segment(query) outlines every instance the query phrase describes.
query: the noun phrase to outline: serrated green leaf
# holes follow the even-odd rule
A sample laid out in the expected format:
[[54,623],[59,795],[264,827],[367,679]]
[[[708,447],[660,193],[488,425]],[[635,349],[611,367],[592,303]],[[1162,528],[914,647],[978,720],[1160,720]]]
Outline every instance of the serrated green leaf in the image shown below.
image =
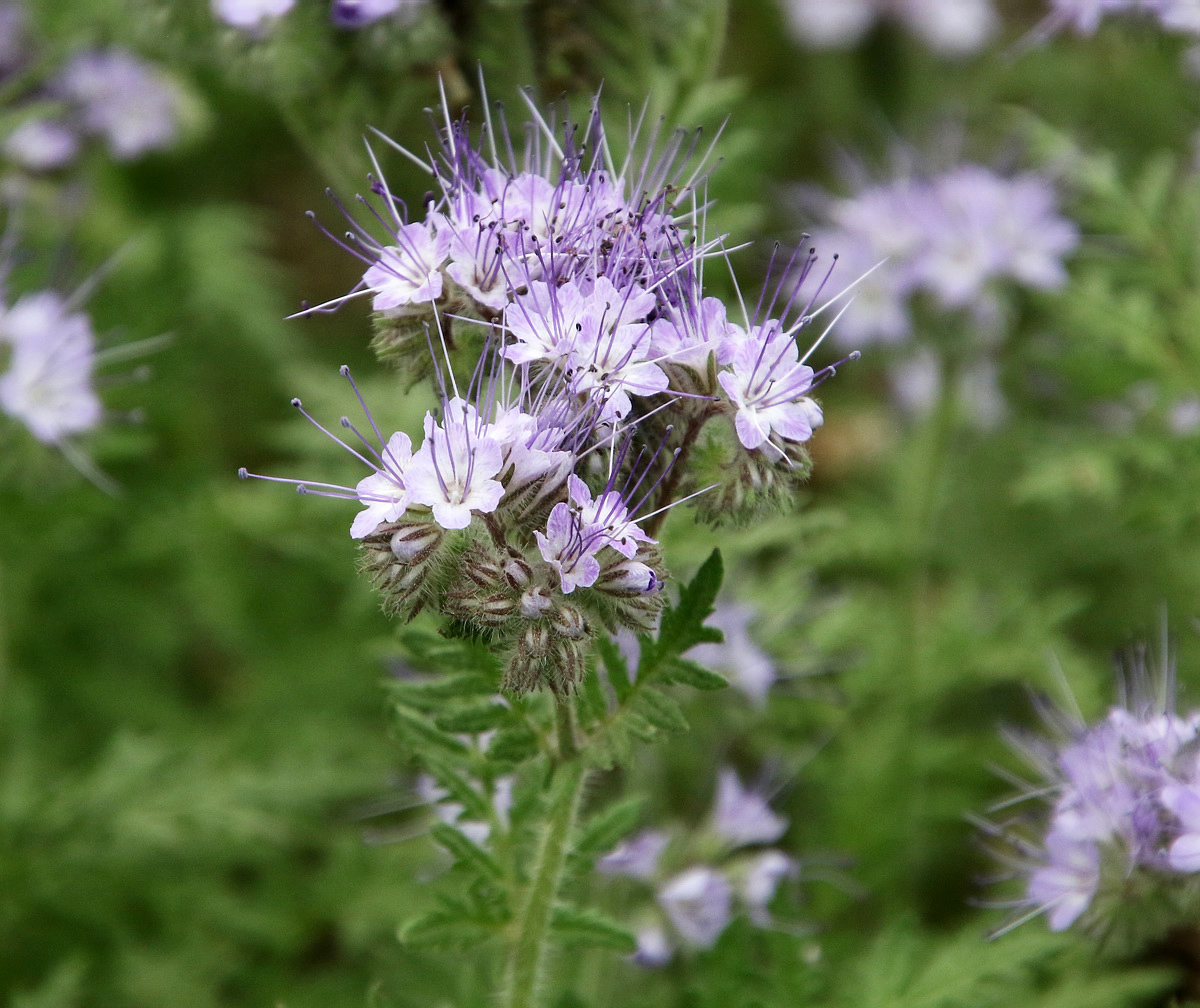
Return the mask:
[[398,704],[392,708],[398,734],[410,741],[414,750],[420,751],[427,745],[446,752],[464,756],[467,752],[466,746],[452,735],[437,728],[426,718],[402,705]]
[[537,736],[526,726],[518,723],[501,728],[492,738],[487,750],[489,760],[494,763],[516,764],[536,756],[540,750]]
[[490,817],[492,810],[488,802],[469,782],[450,766],[439,760],[426,759],[426,767],[437,782],[447,793],[449,797],[463,806],[467,818],[479,821],[485,821]]
[[503,878],[503,871],[492,855],[481,848],[457,829],[444,823],[439,823],[432,828],[431,835],[434,840],[449,851],[460,865],[473,868],[478,872],[494,879]]
[[726,688],[730,683],[722,676],[688,659],[678,658],[666,663],[663,670],[663,678],[665,682],[683,684],[698,689],[708,691]]
[[621,723],[628,735],[642,741],[653,741],[659,736],[659,729],[646,717],[636,711],[630,710],[623,713],[621,717]]
[[489,702],[480,704],[473,704],[449,711],[434,718],[436,725],[443,730],[454,733],[477,733],[498,727],[509,715],[509,709],[498,703]]
[[680,706],[674,699],[655,689],[647,688],[642,693],[638,700],[636,713],[642,716],[653,726],[668,732],[680,732],[687,731],[689,726]]
[[469,919],[453,911],[437,910],[413,919],[397,929],[397,938],[401,943],[414,947],[437,945],[458,945],[473,944],[491,935],[493,929],[486,923]]
[[559,904],[554,910],[550,927],[562,941],[574,944],[584,944],[607,948],[626,953],[631,953],[636,950],[636,941],[629,931],[616,922],[593,910]]
[[711,629],[704,627],[704,623],[714,610],[715,599],[723,578],[723,564],[720,551],[715,549],[701,566],[692,580],[682,589],[678,603],[664,611],[655,656],[658,661],[679,655],[696,644],[712,639],[707,635]]
[[637,795],[611,803],[584,823],[575,844],[575,851],[582,854],[601,854],[607,852],[636,827],[646,802],[646,796]]

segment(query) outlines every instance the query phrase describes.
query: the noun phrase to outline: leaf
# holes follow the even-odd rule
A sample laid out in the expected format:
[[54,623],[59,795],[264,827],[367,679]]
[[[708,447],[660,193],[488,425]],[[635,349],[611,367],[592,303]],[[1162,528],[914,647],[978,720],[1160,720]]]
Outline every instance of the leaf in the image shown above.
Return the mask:
[[689,726],[680,706],[675,700],[657,689],[647,689],[642,692],[637,705],[636,711],[655,727],[668,732],[683,732],[688,730]]
[[515,723],[499,729],[492,739],[487,750],[487,755],[490,762],[494,763],[517,764],[533,757],[540,751],[537,735],[523,723]]
[[607,852],[636,827],[646,803],[646,795],[637,795],[611,803],[593,816],[582,826],[580,834],[575,842],[575,852],[586,855],[599,855]]
[[493,879],[503,878],[503,870],[493,857],[454,827],[440,822],[432,828],[431,835],[434,840],[449,851],[455,858],[458,864],[474,868],[481,874]]
[[467,753],[467,747],[452,735],[445,732],[432,725],[428,719],[398,703],[393,709],[397,729],[400,735],[418,752],[429,746],[461,756]]
[[574,944],[583,944],[607,948],[626,953],[632,953],[637,949],[636,940],[628,930],[605,916],[593,910],[564,905],[559,905],[554,909],[550,927],[562,941]]
[[723,564],[720,551],[715,549],[697,572],[691,582],[682,589],[678,603],[664,612],[654,657],[658,661],[681,654],[696,644],[712,641],[711,628],[705,627],[704,623],[714,610],[715,600],[723,578]]
[[486,703],[466,705],[438,716],[435,720],[436,725],[444,731],[456,733],[468,733],[472,734],[496,728],[509,716],[509,709],[499,703],[487,702]]
[[724,677],[688,659],[678,658],[666,663],[663,669],[662,677],[665,682],[687,685],[697,689],[709,691],[722,689],[728,687],[729,683]]
[[618,701],[623,702],[629,694],[631,687],[626,659],[613,639],[600,634],[596,640],[596,647]]

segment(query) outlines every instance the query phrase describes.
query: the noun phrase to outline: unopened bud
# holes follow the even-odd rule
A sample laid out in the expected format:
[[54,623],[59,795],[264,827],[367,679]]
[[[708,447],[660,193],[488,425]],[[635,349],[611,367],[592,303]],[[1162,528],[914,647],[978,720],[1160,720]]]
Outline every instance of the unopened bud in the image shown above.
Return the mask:
[[550,616],[550,626],[559,636],[572,640],[581,640],[586,634],[588,629],[586,621],[582,613],[572,605],[560,605]]
[[515,591],[520,591],[528,586],[532,578],[532,569],[528,562],[521,558],[510,558],[505,564],[503,569],[505,578],[509,586]]
[[519,607],[521,615],[527,619],[537,619],[544,615],[552,604],[549,590],[543,586],[533,586],[523,593],[520,599]]
[[413,523],[399,526],[390,538],[390,548],[396,559],[405,564],[421,564],[440,544],[443,537],[442,529],[434,523]]

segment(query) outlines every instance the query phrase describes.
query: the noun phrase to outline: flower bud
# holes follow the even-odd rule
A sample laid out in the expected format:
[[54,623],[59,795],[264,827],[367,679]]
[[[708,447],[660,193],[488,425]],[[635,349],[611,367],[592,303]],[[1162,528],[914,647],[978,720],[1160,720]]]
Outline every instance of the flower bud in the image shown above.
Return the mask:
[[532,586],[520,596],[519,610],[522,616],[527,619],[537,619],[543,616],[552,604],[549,590],[545,586]]
[[582,640],[588,632],[588,625],[582,613],[579,609],[571,605],[561,605],[550,614],[550,625],[556,634],[570,640]]
[[528,587],[532,578],[532,569],[528,562],[521,558],[510,558],[505,564],[503,570],[507,584],[515,591],[519,591]]
[[436,523],[415,522],[399,526],[392,535],[390,542],[390,548],[396,559],[405,564],[422,564],[440,544],[443,538],[443,530]]

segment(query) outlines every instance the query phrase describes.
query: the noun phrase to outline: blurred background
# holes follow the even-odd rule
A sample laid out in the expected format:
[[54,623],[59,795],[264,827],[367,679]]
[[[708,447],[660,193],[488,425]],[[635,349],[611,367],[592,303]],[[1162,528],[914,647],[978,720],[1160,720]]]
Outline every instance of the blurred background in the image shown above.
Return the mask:
[[[350,483],[354,464],[287,406],[292,395],[330,421],[354,405],[336,368],[349,363],[383,426],[411,428],[429,405],[422,390],[403,391],[370,353],[367,305],[288,321],[287,315],[353,288],[362,267],[311,225],[306,210],[340,230],[326,187],[346,201],[369,183],[364,134],[373,127],[422,152],[442,86],[453,110],[481,110],[480,78],[516,128],[527,116],[517,88],[583,109],[596,90],[615,135],[635,116],[722,133],[709,182],[709,232],[755,244],[731,257],[746,290],[760,285],[773,242],[842,254],[830,291],[882,261],[814,361],[864,351],[820,391],[827,424],[813,439],[814,476],[795,512],[747,528],[699,527],[682,508],[666,524],[666,557],[683,578],[718,544],[727,572],[729,690],[687,700],[692,733],[640,754],[637,772],[601,785],[649,792],[645,823],[693,828],[709,808],[721,765],[762,783],[789,827],[779,845],[803,865],[773,931],[735,920],[713,948],[652,971],[590,951],[563,985],[562,1005],[1162,1004],[1186,952],[1099,965],[1094,948],[1033,922],[987,946],[981,937],[1009,918],[981,905],[1006,893],[984,880],[1003,872],[969,821],[1013,790],[997,767],[1017,768],[998,729],[1038,724],[1032,695],[1097,716],[1115,696],[1113,656],[1143,646],[1149,666],[1177,665],[1181,710],[1199,706],[1200,460],[1200,180],[1197,169],[1200,34],[1144,12],[1091,19],[1084,4],[958,0],[647,0],[643,3],[437,2],[6,0],[0,3],[0,196],[6,217],[1,293],[10,323],[23,296],[53,289],[91,320],[101,416],[79,432],[39,437],[10,401],[0,424],[0,995],[16,1008],[476,1004],[461,956],[399,943],[395,931],[444,869],[403,748],[390,739],[383,681],[400,672],[393,628],[356,572],[348,505],[236,480],[237,469]],[[430,183],[409,161],[375,142],[392,190],[417,207]],[[633,916],[636,891],[600,897]],[[966,219],[973,229],[937,246],[939,233]],[[732,283],[713,270],[713,292],[732,297]]]

